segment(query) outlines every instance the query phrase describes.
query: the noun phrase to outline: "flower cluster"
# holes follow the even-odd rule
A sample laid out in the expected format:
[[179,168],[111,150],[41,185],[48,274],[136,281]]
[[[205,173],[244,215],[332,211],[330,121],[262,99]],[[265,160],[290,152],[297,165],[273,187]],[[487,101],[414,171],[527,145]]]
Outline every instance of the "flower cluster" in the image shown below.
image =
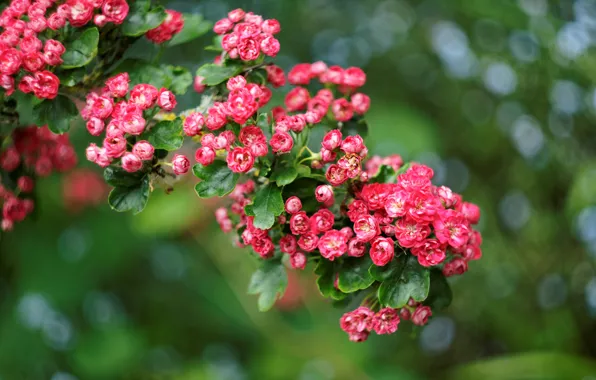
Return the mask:
[[350,341],[357,342],[364,342],[372,331],[380,335],[396,333],[399,325],[402,320],[411,320],[413,324],[420,326],[424,326],[432,315],[431,308],[420,304],[411,299],[406,306],[398,309],[388,307],[380,309],[376,312],[365,306],[361,306],[354,310],[343,315],[340,320],[340,326],[342,330],[349,334]]
[[270,19],[264,20],[260,15],[256,15],[251,12],[246,13],[241,9],[237,9],[228,13],[228,17],[220,20],[216,22],[213,29],[215,33],[223,36],[221,40],[221,45],[224,50],[231,59],[239,59],[243,61],[254,61],[261,57],[261,53],[270,57],[275,57],[280,49],[280,42],[273,36],[281,31],[279,22],[274,19]]
[[32,93],[39,98],[46,99],[54,99],[57,95],[60,81],[51,68],[61,65],[63,61],[62,56],[65,52],[65,48],[62,42],[46,37],[54,33],[46,33],[47,28],[54,31],[64,27],[67,22],[72,26],[77,28],[82,27],[89,23],[92,19],[98,26],[102,26],[109,22],[116,24],[121,24],[129,13],[129,6],[126,0],[107,0],[103,1],[81,0],[69,0],[58,5],[55,0],[12,0],[0,15],[0,26],[3,30],[0,34],[0,86],[9,95],[15,91],[15,82],[18,82],[18,89],[25,93]]
[[103,202],[108,191],[107,186],[102,177],[95,171],[81,168],[74,170],[66,175],[63,179],[63,195],[64,203],[69,211],[76,213],[88,207],[97,206]]
[[160,44],[166,42],[170,40],[183,29],[184,25],[183,17],[181,13],[173,10],[166,10],[167,15],[166,18],[162,24],[146,33],[146,38],[155,43]]
[[8,173],[10,181],[4,185],[0,184],[0,200],[3,204],[2,211],[2,230],[11,230],[14,223],[22,221],[34,208],[33,200],[27,197],[33,192],[35,184],[34,177],[46,177],[54,171],[61,172],[67,171],[76,165],[77,157],[67,135],[55,135],[45,127],[33,127],[15,129],[10,138],[11,144],[0,155],[0,168]]
[[[129,91],[130,81],[128,73],[121,73],[107,80],[105,86],[100,93],[93,92],[88,95],[85,107],[81,111],[82,118],[87,121],[86,126],[89,133],[94,136],[100,136],[105,132],[102,148],[91,142],[86,151],[86,156],[88,160],[102,167],[107,167],[116,159],[120,160],[121,166],[124,170],[131,173],[139,171],[146,161],[150,163],[153,159],[155,150],[152,144],[145,140],[136,140],[149,126],[147,119],[156,112],[155,108],[167,111],[173,110],[176,105],[175,95],[170,91],[164,88],[160,90],[150,84],[140,84],[135,86]],[[184,156],[175,155],[172,163],[175,174],[183,174],[189,171],[190,161]],[[135,144],[129,144],[129,138],[134,140]]]

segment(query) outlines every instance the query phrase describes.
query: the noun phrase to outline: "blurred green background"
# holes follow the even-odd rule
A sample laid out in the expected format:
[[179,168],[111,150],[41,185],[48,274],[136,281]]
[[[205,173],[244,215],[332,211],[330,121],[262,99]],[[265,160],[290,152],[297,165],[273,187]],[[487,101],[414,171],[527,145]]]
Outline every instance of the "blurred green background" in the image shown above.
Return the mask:
[[[596,3],[592,0],[383,0],[263,0],[259,1],[177,0],[163,3],[182,12],[200,13],[213,22],[238,6],[282,23],[280,67],[321,59],[333,64],[362,66],[369,74],[365,90],[372,97],[370,151],[377,154],[396,153],[434,167],[437,184],[446,184],[482,207],[483,259],[471,264],[469,273],[453,280],[454,303],[419,331],[405,327],[393,336],[373,336],[364,344],[350,343],[337,324],[344,310],[335,309],[318,294],[311,271],[290,274],[289,292],[270,313],[258,313],[255,297],[246,295],[246,286],[256,264],[246,252],[232,247],[229,238],[220,233],[212,217],[213,203],[201,203],[192,191],[190,177],[170,195],[155,191],[145,212],[137,216],[115,214],[102,201],[99,206],[75,207],[76,194],[103,193],[102,187],[81,176],[52,177],[41,182],[37,217],[19,225],[0,241],[0,380],[27,379],[455,379],[596,379],[596,90]],[[164,59],[194,70],[214,57],[203,49],[214,37],[210,32],[201,39],[169,50]],[[88,136],[81,127],[71,133],[82,161]],[[129,55],[150,57],[158,52],[143,41]],[[179,110],[198,105],[200,96],[193,93],[179,100]]]

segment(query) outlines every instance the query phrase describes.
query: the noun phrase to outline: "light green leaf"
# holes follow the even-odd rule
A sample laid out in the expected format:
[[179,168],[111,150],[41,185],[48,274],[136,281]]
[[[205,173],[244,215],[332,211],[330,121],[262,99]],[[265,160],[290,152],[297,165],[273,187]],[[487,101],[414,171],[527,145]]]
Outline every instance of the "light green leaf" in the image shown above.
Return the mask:
[[253,202],[252,209],[255,215],[254,222],[254,226],[261,229],[268,229],[272,227],[275,221],[275,218],[281,214],[284,210],[284,205],[281,188],[271,183],[269,183],[260,189],[257,193]]
[[242,71],[242,66],[238,65],[230,64],[232,65],[221,66],[209,63],[202,66],[198,69],[196,75],[205,78],[202,83],[208,86],[213,86],[221,83],[234,76],[238,74]]
[[177,95],[182,95],[186,93],[188,88],[193,84],[193,79],[192,75],[186,68],[178,66],[164,65],[163,68],[169,78],[169,85],[166,87],[168,88]]
[[271,180],[276,182],[278,186],[284,186],[289,184],[293,182],[297,178],[298,174],[297,170],[293,166],[289,166],[286,162],[282,164],[278,164],[276,165],[270,178]]
[[281,261],[276,260],[268,260],[263,262],[262,266],[254,273],[249,284],[248,293],[254,295],[259,294],[258,305],[259,311],[267,311],[274,305],[277,298],[282,296],[285,291],[288,281],[286,271]]
[[124,35],[133,37],[137,37],[143,35],[148,31],[157,27],[165,20],[167,15],[164,8],[160,6],[150,9],[151,5],[151,0],[137,0],[130,6],[130,10],[128,15],[121,27]]
[[157,123],[146,132],[142,134],[141,138],[148,141],[153,145],[155,149],[163,149],[169,151],[173,151],[178,149],[182,146],[184,138],[182,133],[183,129],[182,124],[182,119],[177,118],[172,121],[165,120]]

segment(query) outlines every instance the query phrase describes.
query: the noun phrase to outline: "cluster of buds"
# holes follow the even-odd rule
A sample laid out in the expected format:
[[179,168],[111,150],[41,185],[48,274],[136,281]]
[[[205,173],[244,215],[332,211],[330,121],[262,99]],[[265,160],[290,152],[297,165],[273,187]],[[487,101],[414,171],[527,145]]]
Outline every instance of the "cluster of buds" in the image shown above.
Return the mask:
[[155,43],[160,44],[166,42],[170,40],[183,29],[184,25],[183,17],[181,13],[173,10],[166,10],[167,15],[166,18],[162,24],[146,33],[146,38]]
[[[120,159],[121,166],[126,171],[131,173],[139,171],[143,167],[144,162],[151,163],[154,157],[155,148],[146,140],[136,140],[150,125],[147,120],[159,110],[170,111],[176,107],[176,96],[170,91],[164,88],[160,90],[150,84],[140,84],[135,86],[129,91],[129,75],[124,72],[106,80],[106,85],[100,93],[93,92],[88,95],[85,107],[81,111],[82,117],[87,121],[86,126],[90,134],[94,136],[100,136],[105,132],[103,147],[98,147],[95,143],[90,144],[86,151],[87,159],[102,167],[107,167],[116,159]],[[189,171],[190,163],[186,157],[181,155],[175,155],[172,163],[175,174],[183,174]],[[129,143],[129,139],[135,141],[133,145]]]
[[365,306],[361,306],[354,310],[343,315],[340,320],[340,326],[342,330],[348,333],[350,341],[357,342],[362,342],[366,340],[372,331],[379,335],[392,334],[398,330],[399,325],[402,320],[410,320],[414,325],[421,326],[425,326],[432,314],[431,307],[422,305],[411,298],[407,305],[402,308],[396,309],[388,307],[380,309],[376,312]]
[[231,59],[239,59],[243,61],[254,61],[261,57],[261,53],[270,57],[275,57],[280,49],[280,42],[273,36],[281,31],[279,22],[274,19],[270,19],[264,20],[260,15],[256,15],[251,12],[246,13],[241,9],[237,9],[228,13],[228,17],[217,21],[214,26],[214,32],[223,36],[221,40],[221,45],[223,49]]
[[1,230],[11,230],[14,223],[22,221],[34,208],[34,203],[32,199],[28,198],[34,190],[35,182],[34,178],[49,176],[53,171],[62,172],[67,171],[76,165],[77,157],[67,135],[55,135],[45,127],[33,127],[15,129],[10,137],[11,144],[0,153],[0,168],[9,174],[6,179],[12,179],[0,185],[0,200],[3,204]]

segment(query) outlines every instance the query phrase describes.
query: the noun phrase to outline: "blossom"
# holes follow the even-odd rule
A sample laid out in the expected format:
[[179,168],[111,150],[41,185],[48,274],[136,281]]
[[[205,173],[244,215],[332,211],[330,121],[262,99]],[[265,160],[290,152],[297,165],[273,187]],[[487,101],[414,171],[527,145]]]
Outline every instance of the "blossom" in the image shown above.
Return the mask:
[[185,156],[180,154],[175,154],[172,159],[172,166],[173,172],[177,175],[181,175],[185,174],[189,171],[190,167],[190,163],[189,159]]
[[228,166],[233,172],[240,173],[245,173],[249,171],[253,167],[254,163],[254,157],[248,148],[242,147],[236,147],[228,153],[227,158],[227,162]]
[[397,331],[400,320],[398,312],[396,309],[386,307],[380,310],[374,315],[372,323],[372,327],[376,333],[380,335],[385,334],[391,334]]
[[285,203],[285,210],[290,214],[294,214],[300,211],[302,207],[302,204],[299,198],[295,196],[292,196],[287,199]]
[[318,246],[321,256],[331,261],[338,257],[342,256],[347,250],[347,239],[340,231],[336,230],[329,230],[319,239]]
[[411,317],[413,323],[417,325],[422,326],[426,324],[428,320],[432,315],[432,312],[429,306],[418,306],[414,312]]

